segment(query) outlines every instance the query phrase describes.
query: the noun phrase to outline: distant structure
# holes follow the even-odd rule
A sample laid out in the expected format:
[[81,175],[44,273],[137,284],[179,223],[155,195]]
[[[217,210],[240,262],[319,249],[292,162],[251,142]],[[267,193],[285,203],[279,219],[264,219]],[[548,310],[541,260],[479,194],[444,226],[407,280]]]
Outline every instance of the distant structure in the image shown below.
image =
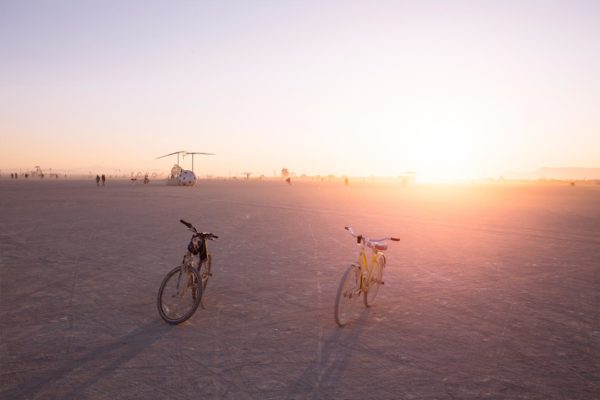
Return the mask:
[[286,167],[282,168],[281,172],[281,176],[283,179],[287,179],[290,175],[289,171]]
[[409,183],[412,184],[415,182],[416,178],[416,173],[412,171],[406,171],[406,172],[399,174],[399,178],[403,187],[407,186]]
[[245,172],[242,174],[246,175],[246,180],[249,180],[250,175],[251,177],[252,172]]
[[[177,162],[171,169],[170,175],[167,179],[167,185],[176,186],[194,186],[197,180],[196,176],[194,172],[194,155],[214,155],[214,153],[194,152],[180,151],[171,153],[155,158],[158,159],[174,155],[177,155]],[[184,157],[188,155],[192,155],[192,170],[186,170],[182,168],[179,164],[179,158],[181,154]]]
[[34,170],[31,171],[30,175],[33,177],[38,177],[41,179],[42,179],[46,176],[40,166],[36,166],[35,165]]
[[570,182],[571,181],[584,181],[600,179],[600,168],[594,167],[590,168],[580,167],[543,167],[534,171],[526,172],[508,172],[506,178],[512,180],[541,180],[548,181],[557,180]]

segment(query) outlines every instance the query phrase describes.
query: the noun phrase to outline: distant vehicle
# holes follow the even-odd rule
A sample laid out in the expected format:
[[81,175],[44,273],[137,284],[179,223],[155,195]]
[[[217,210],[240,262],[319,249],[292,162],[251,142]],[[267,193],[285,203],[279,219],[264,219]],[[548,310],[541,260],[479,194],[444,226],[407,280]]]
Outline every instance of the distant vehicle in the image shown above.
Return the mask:
[[[214,153],[194,152],[180,151],[175,152],[171,153],[155,158],[158,159],[174,155],[177,155],[177,162],[171,169],[170,175],[167,179],[167,185],[178,186],[192,186],[196,184],[197,178],[194,172],[194,155],[214,155]],[[182,168],[179,164],[179,158],[181,154],[184,157],[188,155],[192,155],[192,170],[186,170]]]

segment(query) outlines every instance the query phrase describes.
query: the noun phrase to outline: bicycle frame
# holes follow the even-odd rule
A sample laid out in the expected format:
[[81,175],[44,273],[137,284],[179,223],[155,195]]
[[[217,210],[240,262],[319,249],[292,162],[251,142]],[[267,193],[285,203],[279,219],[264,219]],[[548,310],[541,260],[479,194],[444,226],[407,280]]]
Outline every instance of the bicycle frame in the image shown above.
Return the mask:
[[[377,247],[387,240],[397,241],[401,240],[394,237],[388,237],[376,240],[372,240],[367,238],[362,235],[358,235],[353,231],[351,227],[345,227],[349,234],[355,238],[356,238],[357,245],[361,246],[358,258],[358,263],[352,264],[357,270],[356,275],[358,294],[360,294],[366,290],[368,290],[368,285],[365,283],[370,281],[372,275],[373,267],[378,261],[381,257],[383,261],[382,267],[384,267],[386,259],[384,253]],[[367,248],[371,249],[371,254],[370,259],[367,253]]]
[[358,257],[358,262],[353,264],[358,269],[356,278],[357,282],[358,294],[362,293],[366,288],[366,284],[371,278],[373,267],[378,261],[378,257],[384,257],[383,253],[378,250],[374,248],[371,248],[371,254],[369,258],[366,245],[363,240],[360,244],[360,251]]

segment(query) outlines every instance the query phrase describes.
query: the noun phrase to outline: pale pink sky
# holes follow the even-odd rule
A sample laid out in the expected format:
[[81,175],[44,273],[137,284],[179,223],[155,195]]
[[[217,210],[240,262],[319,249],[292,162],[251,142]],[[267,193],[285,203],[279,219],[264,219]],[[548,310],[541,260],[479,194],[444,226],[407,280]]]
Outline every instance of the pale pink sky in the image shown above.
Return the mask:
[[430,179],[492,177],[513,170],[531,170],[543,166],[600,167],[600,3],[591,1],[387,1],[283,2],[25,1],[0,2],[0,169],[31,168],[35,165],[56,169],[102,167],[111,169],[168,170],[174,160],[153,160],[157,156],[179,150],[215,152],[216,156],[195,160],[199,174],[226,175],[247,171],[269,175],[285,166],[296,172],[311,174],[395,175],[410,169]]

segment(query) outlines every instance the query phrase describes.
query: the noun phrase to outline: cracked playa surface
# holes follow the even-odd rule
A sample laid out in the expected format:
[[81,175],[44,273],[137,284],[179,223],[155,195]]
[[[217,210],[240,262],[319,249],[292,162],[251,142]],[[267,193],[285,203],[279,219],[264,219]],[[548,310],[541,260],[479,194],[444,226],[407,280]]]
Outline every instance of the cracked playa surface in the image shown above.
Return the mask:
[[[600,186],[418,186],[403,188],[395,184],[311,182],[202,181],[194,189],[113,182],[99,188],[91,181],[1,181],[0,188],[0,399],[146,399],[150,398],[287,399],[592,399],[600,393],[599,253],[600,249]],[[169,326],[160,319],[156,309],[156,293],[164,274],[180,261],[189,237],[180,217],[222,237],[210,244],[214,272],[204,297],[205,306],[183,325]],[[371,236],[399,235],[403,241],[390,244],[384,284],[372,309],[361,308],[354,323],[340,329],[333,320],[333,303],[341,274],[357,253],[353,242],[343,229],[346,224]]]

